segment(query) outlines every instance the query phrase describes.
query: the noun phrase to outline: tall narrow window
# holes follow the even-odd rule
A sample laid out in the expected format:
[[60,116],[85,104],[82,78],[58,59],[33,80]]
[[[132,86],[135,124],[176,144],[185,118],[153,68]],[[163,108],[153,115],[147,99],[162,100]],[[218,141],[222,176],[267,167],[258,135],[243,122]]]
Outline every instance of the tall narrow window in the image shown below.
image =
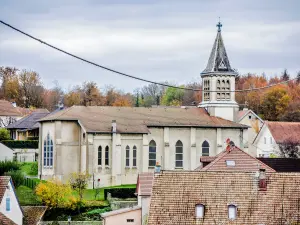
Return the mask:
[[102,165],[102,146],[99,146],[98,149],[98,165]]
[[204,101],[209,101],[210,99],[210,91],[209,93],[210,89],[210,81],[208,80],[204,80],[203,84],[204,83],[203,87],[204,85]]
[[135,167],[136,167],[137,153],[137,147],[135,146],[133,146],[133,162],[132,166]]
[[50,139],[50,134],[48,133],[45,140],[44,141],[44,167],[52,167],[53,165],[53,142],[51,138]]
[[109,163],[109,148],[107,145],[105,148],[105,165],[107,165],[108,167]]
[[11,209],[10,204],[10,199],[8,196],[6,199],[6,211],[10,211],[10,207]]
[[209,156],[209,143],[205,140],[202,144],[202,156]]
[[222,80],[222,85],[221,83],[222,90],[221,99],[224,100],[225,98],[225,80]]
[[230,82],[228,79],[226,82],[226,100],[230,100]]
[[228,218],[233,220],[236,219],[237,215],[237,207],[234,205],[229,205],[228,208]]
[[128,167],[129,167],[130,161],[130,148],[127,144],[126,149],[126,161],[125,166]]
[[203,204],[197,204],[195,208],[196,218],[203,218],[204,216],[204,212],[205,208]]
[[217,100],[220,100],[221,96],[221,92],[220,94],[221,88],[221,84],[220,80],[217,80],[217,86],[216,84],[217,88],[216,86],[217,90]]
[[183,166],[183,145],[181,141],[177,141],[176,145],[175,149],[176,147],[175,158],[175,167],[178,168],[182,168]]
[[151,140],[149,144],[149,167],[154,167],[156,164],[156,144],[154,140]]

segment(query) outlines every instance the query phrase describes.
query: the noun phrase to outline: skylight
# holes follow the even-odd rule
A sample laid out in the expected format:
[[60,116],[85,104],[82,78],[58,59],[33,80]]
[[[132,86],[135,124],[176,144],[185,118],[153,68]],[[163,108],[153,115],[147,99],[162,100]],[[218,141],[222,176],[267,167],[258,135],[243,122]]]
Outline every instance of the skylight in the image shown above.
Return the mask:
[[229,167],[234,167],[235,165],[235,161],[233,160],[226,160],[226,165]]

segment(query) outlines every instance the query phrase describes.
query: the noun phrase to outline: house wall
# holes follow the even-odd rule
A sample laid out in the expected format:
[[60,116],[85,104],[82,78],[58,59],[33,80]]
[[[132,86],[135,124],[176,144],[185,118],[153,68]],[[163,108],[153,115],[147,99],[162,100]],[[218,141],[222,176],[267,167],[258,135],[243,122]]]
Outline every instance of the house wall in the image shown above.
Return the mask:
[[[2,199],[2,201],[0,205],[0,212],[13,221],[17,224],[20,225],[22,225],[23,215],[21,209],[17,200],[16,195],[12,186],[11,180],[8,185],[9,187],[10,188],[6,188],[6,190]],[[10,198],[10,211],[6,211],[6,198]]]
[[37,153],[38,155],[39,149],[14,149],[14,154],[15,154],[18,161],[21,162],[35,162],[37,158],[36,155]]
[[147,224],[149,211],[151,198],[150,196],[141,196],[141,207],[142,213],[141,211],[142,221],[142,225],[143,225]]
[[[48,179],[54,175],[59,178],[66,181],[72,172],[87,172],[93,176],[89,183],[89,188],[100,186],[106,186],[136,183],[138,173],[143,172],[150,172],[154,170],[154,167],[149,167],[149,144],[152,139],[156,144],[156,160],[164,170],[192,170],[200,166],[200,158],[202,155],[202,144],[206,139],[210,146],[210,155],[213,156],[225,149],[226,143],[226,139],[229,138],[235,142],[237,146],[247,151],[247,146],[243,146],[241,137],[245,138],[246,132],[239,129],[227,128],[193,128],[149,127],[149,134],[93,134],[89,133],[85,134],[84,128],[80,126],[77,122],[71,122],[57,121],[55,122],[43,122],[41,129],[41,138],[40,163],[42,166],[43,160],[43,141],[49,132],[54,141],[54,164],[52,168],[47,168],[41,167],[40,172],[42,179]],[[183,168],[175,168],[175,158],[176,144],[179,139],[183,145]],[[133,146],[137,147],[137,163],[136,167],[133,166]],[[126,167],[126,146],[130,147],[130,164]],[[105,149],[107,145],[109,148],[109,164],[105,166]],[[100,145],[102,148],[102,158],[101,165],[98,164],[98,150]]]
[[14,151],[6,146],[4,144],[0,143],[0,161],[11,160],[13,160],[13,155]]
[[263,126],[261,131],[257,137],[257,138],[254,143],[254,144],[257,148],[257,157],[270,157],[270,154],[273,154],[278,155],[279,149],[279,148],[274,139],[270,131],[267,126]]
[[[138,210],[135,210],[127,212],[114,215],[110,216],[104,218],[104,224],[102,225],[128,225],[141,225],[141,209],[136,209]],[[134,222],[127,222],[127,219],[134,219]]]

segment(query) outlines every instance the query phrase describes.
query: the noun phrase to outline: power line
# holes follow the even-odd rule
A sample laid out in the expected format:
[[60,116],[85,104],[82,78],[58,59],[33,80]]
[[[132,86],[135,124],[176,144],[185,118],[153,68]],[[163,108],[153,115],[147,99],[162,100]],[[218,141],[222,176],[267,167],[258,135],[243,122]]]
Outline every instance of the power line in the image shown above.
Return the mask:
[[[114,73],[134,79],[145,82],[162,86],[191,91],[204,91],[203,89],[197,89],[184,87],[169,85],[169,84],[157,82],[138,77],[109,68],[88,60],[59,48],[48,43],[29,34],[1,20],[0,19],[0,23],[30,38],[58,51],[77,59],[87,63],[103,69]],[[296,78],[292,79],[290,79],[286,81],[278,82],[278,83],[262,87],[257,88],[253,88],[238,90],[230,90],[226,91],[214,90],[205,90],[206,93],[207,92],[217,92],[221,93],[236,92],[247,92],[265,89],[281,84],[287,83],[290,81],[298,79]]]

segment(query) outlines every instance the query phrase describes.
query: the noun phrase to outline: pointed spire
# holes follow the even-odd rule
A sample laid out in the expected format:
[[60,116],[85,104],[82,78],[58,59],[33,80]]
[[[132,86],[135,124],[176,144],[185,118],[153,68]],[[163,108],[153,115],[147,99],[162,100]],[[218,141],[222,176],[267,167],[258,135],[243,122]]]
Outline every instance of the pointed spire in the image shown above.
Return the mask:
[[236,73],[231,67],[230,64],[223,41],[221,33],[221,29],[222,25],[220,21],[219,22],[216,26],[218,27],[218,30],[216,38],[209,58],[208,63],[206,69],[200,74],[207,74],[220,73],[224,74],[237,75],[237,71]]

